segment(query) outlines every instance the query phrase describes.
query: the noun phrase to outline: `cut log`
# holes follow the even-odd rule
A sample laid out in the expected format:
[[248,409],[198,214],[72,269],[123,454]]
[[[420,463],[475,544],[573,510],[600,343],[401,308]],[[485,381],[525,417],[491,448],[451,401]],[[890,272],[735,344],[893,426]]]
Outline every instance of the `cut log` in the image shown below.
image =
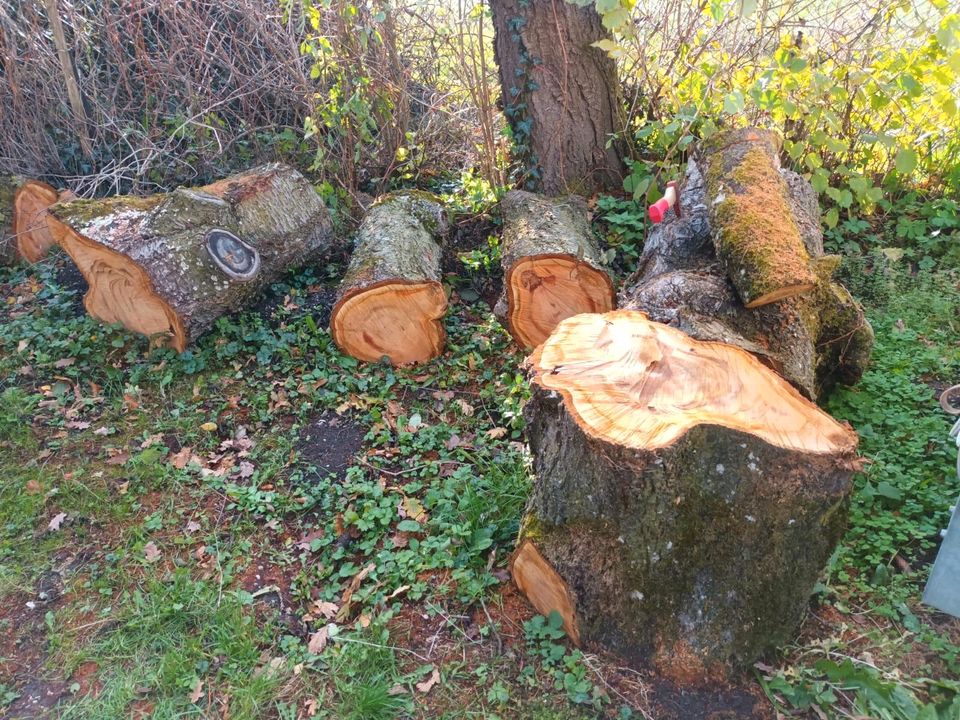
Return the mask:
[[508,193],[501,202],[503,229],[501,244],[501,261],[504,272],[503,294],[495,309],[495,313],[521,347],[534,348],[543,342],[561,320],[582,313],[606,312],[613,309],[615,302],[614,287],[609,274],[602,264],[600,250],[590,227],[589,209],[584,199],[576,196],[552,199],[524,191],[515,190]]
[[690,681],[748,666],[765,651],[787,640],[798,623],[821,570],[842,535],[853,470],[858,469],[856,433],[829,417],[748,352],[726,344],[697,341],[636,311],[620,310],[605,314],[581,315],[565,320],[530,358],[533,393],[524,415],[537,479],[521,527],[519,548],[511,563],[514,579],[540,612],[559,611],[571,638],[588,646],[598,645],[651,664],[679,681]]
[[831,278],[838,259],[824,255],[816,196],[808,182],[790,171],[780,171],[788,189],[788,204],[784,210],[799,231],[814,272],[814,288],[805,294],[750,310],[745,308],[714,252],[707,196],[698,164],[690,161],[681,195],[682,219],[671,215],[649,234],[635,274],[625,283],[619,302],[620,308],[645,311],[653,320],[669,324],[701,340],[714,340],[736,345],[751,352],[812,399],[823,400],[837,383],[855,384],[868,365],[874,335],[859,305],[844,287]]
[[41,181],[24,179],[14,176],[0,177],[0,265],[12,264],[22,259],[33,264],[45,257],[54,240],[47,226],[47,209],[58,200],[58,193],[53,187]]
[[124,196],[100,200],[78,200],[51,207],[53,235],[71,257],[90,287],[83,301],[89,314],[107,323],[117,323],[180,351],[213,325],[218,316],[240,309],[283,273],[331,247],[333,226],[323,201],[308,181],[293,168],[273,163],[207,186],[142,198]]
[[331,314],[330,327],[333,340],[344,352],[360,360],[375,362],[387,357],[393,365],[404,365],[429,361],[442,353],[446,338],[442,320],[447,308],[447,298],[441,282],[441,248],[438,242],[448,232],[448,221],[445,210],[439,199],[427,193],[410,191],[385,196],[370,209],[358,230],[355,249]]
[[749,128],[719,133],[699,147],[699,161],[706,180],[706,194],[717,257],[746,308],[755,308],[808,292],[813,288],[817,278],[810,266],[810,259],[791,209],[788,186],[780,173],[779,155],[780,137],[771,131]]

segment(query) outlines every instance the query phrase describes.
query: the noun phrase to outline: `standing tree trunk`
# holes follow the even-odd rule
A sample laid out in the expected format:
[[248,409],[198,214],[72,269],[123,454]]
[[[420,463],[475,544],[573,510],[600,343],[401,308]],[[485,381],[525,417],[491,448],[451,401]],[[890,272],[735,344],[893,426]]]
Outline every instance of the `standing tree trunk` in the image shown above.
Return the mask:
[[107,323],[115,322],[180,351],[213,325],[218,316],[238,310],[288,270],[331,247],[333,233],[329,212],[313,186],[293,168],[276,164],[263,166],[207,186],[147,197],[118,197],[58,204],[50,209],[52,234],[74,261],[90,287],[83,301],[89,314]]
[[599,191],[621,189],[624,167],[611,136],[622,128],[621,111],[614,61],[592,43],[608,37],[592,5],[579,7],[564,0],[490,0],[495,30],[495,52],[500,71],[503,109],[513,130],[515,149],[527,172],[527,189],[540,190],[549,195],[572,193],[589,196]]

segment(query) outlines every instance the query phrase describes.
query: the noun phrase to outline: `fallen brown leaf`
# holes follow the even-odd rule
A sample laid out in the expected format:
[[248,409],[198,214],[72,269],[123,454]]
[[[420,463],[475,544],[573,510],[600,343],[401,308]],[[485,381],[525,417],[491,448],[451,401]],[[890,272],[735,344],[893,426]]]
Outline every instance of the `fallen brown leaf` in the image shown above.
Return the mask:
[[440,674],[438,668],[434,667],[430,677],[422,682],[416,684],[416,689],[420,692],[427,693],[436,685],[440,678]]

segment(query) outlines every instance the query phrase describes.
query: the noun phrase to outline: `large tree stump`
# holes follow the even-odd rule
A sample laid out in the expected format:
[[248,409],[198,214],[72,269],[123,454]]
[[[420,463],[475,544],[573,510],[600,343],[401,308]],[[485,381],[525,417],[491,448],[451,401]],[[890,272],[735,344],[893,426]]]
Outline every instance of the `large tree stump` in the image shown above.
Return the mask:
[[591,229],[588,205],[578,196],[554,199],[514,189],[501,200],[503,227],[501,245],[501,262],[504,273],[503,293],[495,309],[495,313],[521,347],[532,348],[543,342],[562,319],[581,313],[605,312],[613,309],[615,302],[614,287],[608,272],[601,263],[601,252]]
[[670,324],[701,340],[718,340],[750,351],[812,399],[823,399],[837,383],[855,384],[868,365],[874,335],[860,307],[845,288],[831,278],[839,258],[824,255],[816,196],[809,183],[790,171],[779,171],[787,189],[786,204],[779,206],[786,225],[796,228],[811,263],[815,284],[807,293],[752,309],[745,308],[714,249],[709,202],[698,163],[690,161],[681,195],[682,218],[670,215],[667,221],[655,227],[648,237],[635,274],[624,284],[619,303],[620,308],[642,310],[656,321]]
[[753,309],[812,290],[816,280],[807,251],[791,209],[788,185],[779,172],[780,137],[773,132],[750,128],[719,133],[699,147],[716,255],[745,306]]
[[365,361],[378,361],[385,357],[395,365],[427,362],[442,352],[447,337],[441,321],[447,309],[446,295],[441,282],[441,248],[437,241],[448,232],[447,214],[439,199],[426,193],[411,191],[384,196],[370,209],[358,230],[355,249],[331,314],[330,327],[333,340],[347,354]]
[[690,681],[724,673],[732,666],[748,666],[764,651],[788,639],[798,623],[819,574],[841,536],[852,473],[857,467],[855,432],[829,417],[749,353],[725,344],[701,342],[632,310],[581,316],[566,319],[530,359],[534,395],[524,411],[537,479],[522,524],[519,547],[512,561],[513,578],[540,612],[559,611],[574,642],[604,646],[633,659],[649,661],[676,680]]
[[47,209],[58,200],[58,193],[53,187],[41,181],[29,180],[16,176],[0,176],[0,265],[10,265],[22,259],[32,263],[37,262],[45,256],[54,240],[47,226]]
[[273,163],[198,189],[180,189],[165,195],[75,201],[51,207],[53,234],[75,263],[90,287],[83,301],[89,314],[107,323],[117,323],[182,352],[191,341],[210,328],[219,316],[240,309],[283,273],[331,246],[332,224],[325,204],[308,181],[293,168]]

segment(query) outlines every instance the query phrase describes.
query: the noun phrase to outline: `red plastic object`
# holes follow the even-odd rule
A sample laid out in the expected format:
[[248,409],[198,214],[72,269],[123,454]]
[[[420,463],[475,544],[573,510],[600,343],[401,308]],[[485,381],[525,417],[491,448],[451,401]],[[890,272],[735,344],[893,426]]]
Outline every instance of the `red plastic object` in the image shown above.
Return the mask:
[[654,204],[650,205],[648,211],[651,221],[656,224],[661,223],[670,207],[670,203],[666,198],[662,198]]
[[676,205],[678,197],[677,187],[675,182],[669,182],[665,191],[664,197],[659,200],[655,203],[649,206],[648,213],[650,218],[653,223],[658,224],[663,220],[668,210]]

